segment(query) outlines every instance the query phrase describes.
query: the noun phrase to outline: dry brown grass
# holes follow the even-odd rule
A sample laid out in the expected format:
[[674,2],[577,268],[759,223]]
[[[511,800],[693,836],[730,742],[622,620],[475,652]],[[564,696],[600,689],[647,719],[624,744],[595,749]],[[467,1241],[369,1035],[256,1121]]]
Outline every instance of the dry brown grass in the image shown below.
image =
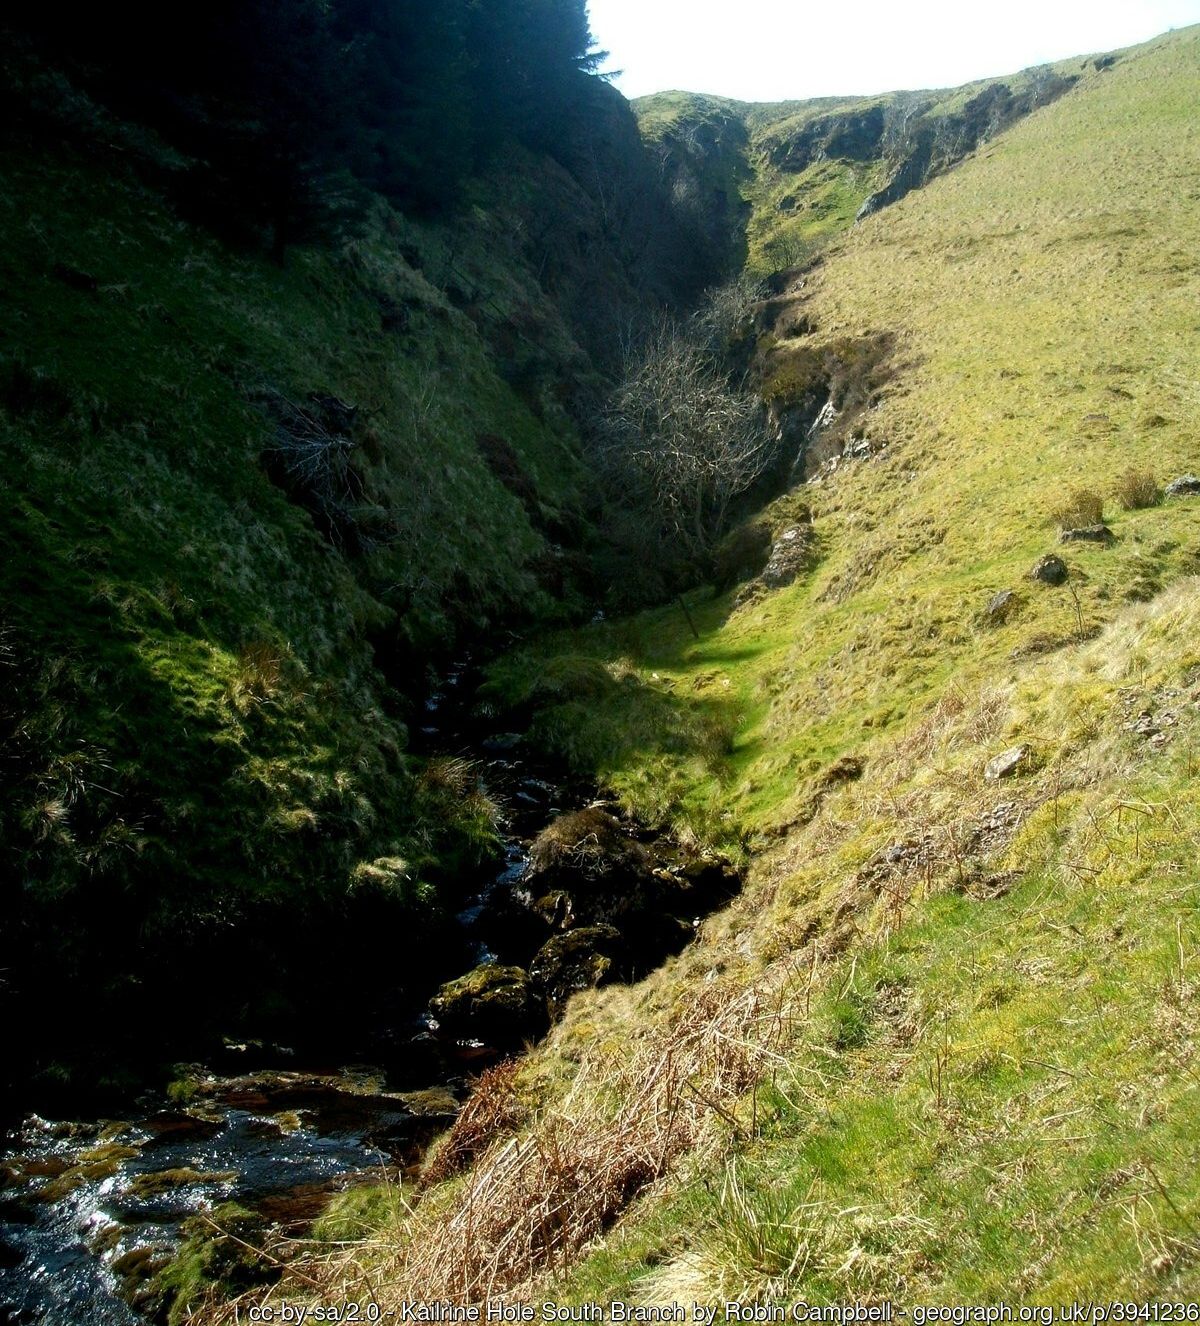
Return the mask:
[[283,682],[285,657],[283,651],[271,641],[257,640],[246,645],[238,652],[236,668],[227,685],[227,692],[230,702],[237,712],[244,715],[257,705],[273,699],[278,693]]
[[[583,1061],[567,1097],[520,1135],[502,1135],[478,1158],[462,1182],[447,1184],[413,1200],[400,1227],[385,1229],[371,1244],[312,1250],[295,1257],[263,1301],[314,1297],[325,1302],[373,1302],[386,1311],[412,1298],[467,1303],[498,1295],[517,1296],[537,1278],[566,1266],[613,1223],[633,1199],[664,1177],[685,1153],[692,1161],[729,1134],[746,1131],[736,1113],[738,1100],[773,1065],[778,1064],[792,1023],[785,1011],[797,967],[782,960],[751,990],[724,980],[696,988],[673,1018],[638,1043],[620,1060],[610,1047],[598,1046]],[[205,1313],[204,1320],[221,1325],[239,1320],[249,1300],[240,1300]],[[487,1125],[494,1105],[485,1100],[475,1107],[479,1124]]]
[[1154,474],[1149,471],[1141,471],[1131,468],[1121,477],[1116,486],[1115,495],[1123,509],[1129,511],[1148,508],[1156,506],[1162,501],[1163,493]]
[[1104,517],[1104,506],[1102,497],[1092,490],[1081,487],[1071,489],[1053,513],[1053,519],[1060,529],[1075,529],[1103,523]]
[[511,1058],[486,1070],[475,1083],[472,1095],[422,1173],[422,1184],[429,1185],[441,1182],[461,1172],[501,1137],[509,1135],[527,1119],[527,1109],[517,1089],[519,1062]]

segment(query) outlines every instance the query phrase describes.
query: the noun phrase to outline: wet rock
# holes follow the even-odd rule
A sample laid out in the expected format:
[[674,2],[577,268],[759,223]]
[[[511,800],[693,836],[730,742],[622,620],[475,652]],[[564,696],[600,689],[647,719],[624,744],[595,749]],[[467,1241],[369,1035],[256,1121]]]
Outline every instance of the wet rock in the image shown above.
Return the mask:
[[447,1086],[436,1086],[435,1087],[403,1093],[399,1093],[399,1098],[413,1115],[424,1118],[440,1118],[456,1116],[459,1110],[459,1101]]
[[249,1118],[243,1128],[247,1136],[258,1140],[269,1141],[280,1141],[284,1135],[284,1129],[277,1120],[264,1118]]
[[1200,494],[1200,477],[1192,474],[1188,474],[1175,479],[1166,486],[1165,492],[1167,497],[1191,496]]
[[1063,530],[1060,535],[1060,542],[1089,542],[1107,545],[1115,542],[1115,536],[1112,530],[1106,525],[1101,523]]
[[538,953],[530,964],[529,977],[543,992],[552,1018],[560,1017],[571,995],[583,989],[596,988],[619,975],[617,968],[624,946],[620,932],[610,924],[582,927],[554,937]]
[[482,741],[479,747],[488,754],[502,755],[511,753],[519,746],[523,739],[523,734],[514,732],[497,734]]
[[238,1178],[236,1171],[200,1171],[187,1166],[167,1170],[136,1175],[128,1188],[129,1196],[140,1199],[155,1197],[183,1188],[221,1186],[231,1183]]
[[546,1025],[545,1003],[532,988],[528,973],[519,967],[485,963],[463,976],[442,986],[430,1003],[430,1010],[443,1032],[450,1037],[479,1039],[497,1046],[513,1046],[542,1033]]
[[25,1255],[20,1248],[0,1238],[0,1270],[14,1268],[24,1261]]
[[478,933],[485,936],[489,951],[498,954],[506,961],[513,961],[519,965],[540,948],[550,936],[552,929],[557,928],[553,899],[544,907],[531,905],[521,891],[506,888],[492,890],[482,904],[476,925]]
[[792,584],[811,563],[814,540],[811,524],[798,524],[784,531],[776,541],[760,578],[769,589],[778,589]]
[[1014,591],[1010,589],[1005,589],[1000,591],[992,597],[984,611],[984,620],[990,624],[999,625],[1010,619],[1020,606],[1020,600]]
[[1020,745],[998,755],[987,763],[984,774],[986,781],[995,781],[1015,775],[1027,762],[1030,753],[1028,745]]
[[1049,554],[1040,559],[1031,570],[1029,574],[1030,579],[1053,586],[1060,586],[1067,581],[1069,574],[1067,565],[1060,556]]
[[162,1250],[151,1246],[139,1246],[131,1249],[120,1256],[112,1263],[112,1272],[123,1279],[141,1279],[153,1274],[170,1258],[164,1256]]
[[218,1121],[181,1111],[162,1111],[145,1120],[143,1126],[154,1135],[144,1146],[148,1150],[177,1143],[209,1140],[219,1132],[221,1125]]
[[85,1184],[98,1182],[117,1175],[120,1163],[114,1159],[88,1162],[71,1165],[36,1190],[32,1195],[37,1202],[52,1203],[60,1201]]

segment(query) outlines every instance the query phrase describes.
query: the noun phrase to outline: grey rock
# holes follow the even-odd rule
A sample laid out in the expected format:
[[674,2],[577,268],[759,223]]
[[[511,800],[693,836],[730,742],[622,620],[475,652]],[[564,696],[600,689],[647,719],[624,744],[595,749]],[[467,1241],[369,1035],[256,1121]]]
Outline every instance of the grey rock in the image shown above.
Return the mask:
[[1090,542],[1108,545],[1115,542],[1115,536],[1112,530],[1106,525],[1101,523],[1072,529],[1063,530],[1060,536],[1060,542]]
[[811,559],[813,540],[812,526],[807,524],[793,526],[783,532],[772,548],[770,557],[760,579],[768,588],[777,589],[791,585],[807,567]]
[[1013,590],[1005,589],[1000,591],[991,598],[984,612],[985,619],[990,623],[998,624],[1007,620],[1019,608],[1019,599]]
[[1065,583],[1069,574],[1067,564],[1058,555],[1048,554],[1040,559],[1031,570],[1029,574],[1031,579],[1054,586],[1059,586]]
[[1027,760],[1030,748],[1026,745],[1020,745],[1004,752],[990,760],[986,766],[984,775],[987,782],[996,781],[1016,774]]
[[1200,478],[1193,474],[1189,474],[1177,478],[1167,485],[1165,492],[1167,497],[1190,496],[1200,494]]

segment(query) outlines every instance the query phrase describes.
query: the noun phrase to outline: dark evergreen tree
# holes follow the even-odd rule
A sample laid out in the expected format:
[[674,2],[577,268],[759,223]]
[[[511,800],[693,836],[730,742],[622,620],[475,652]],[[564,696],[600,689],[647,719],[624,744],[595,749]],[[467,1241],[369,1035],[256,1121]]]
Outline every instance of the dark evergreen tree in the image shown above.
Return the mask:
[[197,164],[181,195],[224,230],[264,234],[279,255],[291,241],[328,229],[353,198],[352,179],[380,191],[409,208],[430,209],[454,203],[466,174],[511,138],[558,154],[572,122],[585,113],[587,74],[595,67],[585,0],[208,0],[184,0],[169,9],[122,0],[100,7],[71,0],[50,0],[10,16],[6,22],[37,35],[50,55],[66,59],[85,85],[121,113],[141,118],[189,154]]

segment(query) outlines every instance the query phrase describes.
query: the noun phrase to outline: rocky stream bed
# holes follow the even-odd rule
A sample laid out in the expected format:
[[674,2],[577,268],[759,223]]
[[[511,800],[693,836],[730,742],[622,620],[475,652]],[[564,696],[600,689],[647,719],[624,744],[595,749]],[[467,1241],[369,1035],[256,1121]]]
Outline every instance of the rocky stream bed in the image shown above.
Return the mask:
[[576,991],[616,980],[635,980],[688,943],[700,918],[736,893],[739,877],[728,864],[629,821],[588,787],[572,783],[527,754],[520,733],[495,731],[475,701],[475,674],[466,662],[453,668],[427,702],[420,753],[472,761],[473,772],[503,809],[504,860],[458,915],[466,946],[479,965],[455,975],[389,1025],[347,1028],[344,1055],[313,1061],[280,1045],[229,1045],[211,1064],[194,1066],[183,1089],[140,1096],[117,1118],[53,1121],[29,1114],[0,1142],[0,1326],[130,1326],[165,1318],[167,1303],[160,1274],[188,1235],[203,1229],[211,1213],[236,1209],[251,1235],[304,1234],[334,1192],[415,1174],[428,1143],[451,1124],[478,1071],[543,1035]]

